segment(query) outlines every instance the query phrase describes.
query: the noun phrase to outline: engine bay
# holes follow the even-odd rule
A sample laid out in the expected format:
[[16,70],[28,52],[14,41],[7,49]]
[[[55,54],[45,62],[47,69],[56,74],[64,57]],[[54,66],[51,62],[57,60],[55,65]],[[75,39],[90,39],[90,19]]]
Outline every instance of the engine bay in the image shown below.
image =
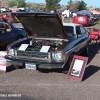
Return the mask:
[[36,39],[38,38],[33,39],[35,38],[27,38],[27,40],[21,42],[16,44],[16,46],[15,44],[13,48],[17,49],[17,51],[19,47],[23,44],[28,44],[28,48],[27,46],[26,51],[41,51],[39,50],[43,47],[41,46],[49,46],[50,47],[48,51],[49,52],[54,51],[58,49],[58,47],[60,47],[67,43],[64,39],[56,39],[44,38],[40,39],[42,38]]
[[33,51],[34,50],[39,50],[43,47],[41,46],[50,46],[50,47],[49,51],[53,51],[57,50],[58,47],[63,44],[64,41],[52,40],[32,40],[30,39],[28,43],[29,45],[27,49],[25,50],[30,50],[31,47]]

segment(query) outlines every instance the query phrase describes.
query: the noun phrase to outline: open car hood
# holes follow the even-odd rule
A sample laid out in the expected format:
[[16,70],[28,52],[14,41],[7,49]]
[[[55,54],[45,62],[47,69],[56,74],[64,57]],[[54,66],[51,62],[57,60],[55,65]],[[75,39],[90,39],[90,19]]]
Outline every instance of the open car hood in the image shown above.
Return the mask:
[[22,24],[25,29],[30,36],[45,36],[50,37],[48,36],[53,37],[62,36],[62,38],[63,38],[67,37],[65,33],[65,31],[61,20],[59,16],[57,15],[59,14],[56,14],[45,12],[33,13],[35,12],[17,12],[13,14],[19,19],[19,20]]

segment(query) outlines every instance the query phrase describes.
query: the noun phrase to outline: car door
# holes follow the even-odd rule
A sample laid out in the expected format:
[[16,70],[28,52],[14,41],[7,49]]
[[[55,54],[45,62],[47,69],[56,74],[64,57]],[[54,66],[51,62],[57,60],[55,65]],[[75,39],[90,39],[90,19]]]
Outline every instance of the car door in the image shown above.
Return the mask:
[[80,27],[81,31],[81,33],[84,35],[82,37],[84,41],[82,43],[82,47],[85,47],[87,44],[89,40],[87,39],[89,39],[89,35],[87,30],[82,26]]
[[77,43],[76,41],[77,50],[78,52],[76,53],[81,52],[81,48],[82,49],[84,45],[83,46],[84,39],[85,39],[81,30],[81,26],[79,25],[75,27],[76,31],[77,39],[76,38]]

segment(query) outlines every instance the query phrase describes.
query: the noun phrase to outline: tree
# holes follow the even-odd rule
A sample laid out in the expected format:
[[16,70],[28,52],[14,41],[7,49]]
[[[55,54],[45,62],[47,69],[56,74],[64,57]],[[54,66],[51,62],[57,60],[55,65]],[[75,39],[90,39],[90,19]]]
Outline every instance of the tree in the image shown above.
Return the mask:
[[16,4],[15,0],[9,0],[8,2],[8,6],[11,7],[12,6],[16,6]]
[[83,10],[87,9],[86,5],[88,5],[82,0],[78,1],[80,0],[72,1],[74,0],[69,0],[69,3],[68,1],[67,7],[70,11],[75,12],[80,11],[78,10]]
[[82,0],[80,1],[79,2],[79,10],[86,10],[88,8],[86,6],[88,5]]
[[59,8],[60,6],[59,2],[62,0],[45,0],[46,2],[46,9],[50,11],[51,10],[55,10]]
[[77,0],[75,1],[69,0],[68,4],[67,5],[67,9],[68,9],[72,12],[77,12],[79,9],[79,2]]
[[25,0],[9,0],[8,3],[9,8],[11,6],[12,6],[25,7],[26,3],[25,4]]
[[26,3],[25,4],[25,0],[16,0],[17,2],[17,6],[20,7],[25,7]]
[[74,1],[70,0],[69,1],[67,5],[67,9],[70,9],[73,4],[73,2]]

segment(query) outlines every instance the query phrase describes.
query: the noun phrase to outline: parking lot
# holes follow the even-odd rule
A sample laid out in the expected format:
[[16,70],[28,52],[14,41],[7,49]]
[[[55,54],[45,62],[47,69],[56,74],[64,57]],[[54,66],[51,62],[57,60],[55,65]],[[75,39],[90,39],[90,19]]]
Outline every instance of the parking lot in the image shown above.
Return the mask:
[[[100,45],[99,41],[96,45],[92,44],[90,44],[89,49],[89,58],[87,66],[85,71],[83,77],[82,81],[72,80],[74,79],[68,79],[66,75],[60,72],[60,70],[49,70],[51,71],[45,70],[40,70],[42,71],[35,70],[37,71],[26,69],[27,68],[18,69],[14,69],[10,62],[7,63],[6,73],[4,73],[0,72],[0,100],[100,100],[100,59]],[[95,26],[96,28],[100,28],[100,26]],[[94,27],[93,25],[92,27]]]

